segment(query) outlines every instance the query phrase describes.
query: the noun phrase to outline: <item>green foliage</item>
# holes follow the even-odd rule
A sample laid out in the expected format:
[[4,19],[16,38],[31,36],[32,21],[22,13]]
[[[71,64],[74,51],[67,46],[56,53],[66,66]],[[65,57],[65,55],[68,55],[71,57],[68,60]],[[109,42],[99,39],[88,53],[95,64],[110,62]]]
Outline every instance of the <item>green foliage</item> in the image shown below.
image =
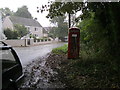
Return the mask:
[[13,32],[8,28],[5,30],[4,29],[4,33],[7,38],[8,39],[12,39]]
[[[64,16],[64,14],[69,13],[76,13],[76,12],[81,10],[82,11],[82,15],[78,16],[83,20],[81,24],[83,25],[79,26],[81,29],[81,37],[84,44],[96,54],[100,56],[102,54],[107,57],[112,56],[118,56],[119,58],[120,52],[120,36],[119,38],[120,32],[120,24],[119,26],[120,14],[119,12],[120,8],[120,3],[112,3],[98,2],[94,3],[88,2],[64,2],[60,1],[62,2],[53,2],[48,6],[50,6],[48,10],[49,10],[48,18],[52,18],[58,16]],[[78,20],[75,21],[79,21],[79,19],[80,18],[77,18]],[[43,11],[45,10],[45,6],[43,9],[44,9]],[[83,30],[84,28],[84,32]]]
[[0,8],[0,10],[2,13],[2,15],[4,18],[9,15],[11,16],[15,13],[14,12],[10,10],[10,9],[6,7],[7,8]]
[[19,9],[15,12],[11,11],[10,9],[6,7],[7,8],[0,8],[0,12],[1,11],[4,18],[7,16],[15,16],[27,18],[32,18],[32,16],[30,12],[28,10],[27,6],[22,6],[21,8],[17,8]]
[[94,58],[98,57],[99,58],[104,56],[106,57],[110,56],[108,55],[109,53],[108,48],[109,50],[108,37],[107,33],[105,29],[105,28],[101,26],[99,21],[94,19],[95,18],[94,13],[91,12],[91,17],[89,18],[84,19],[83,21],[79,23],[78,27],[82,29],[80,31],[81,35],[81,39],[80,37],[81,41],[82,46],[81,44],[81,49],[83,52],[87,51],[85,52],[89,55],[91,55],[91,57],[96,57]]
[[[120,56],[119,58],[120,52],[120,26],[119,22],[120,18],[120,3],[107,3],[101,2],[95,3],[87,2],[87,4],[82,3],[79,5],[78,3],[77,6],[82,9],[79,9],[78,11],[81,10],[83,14],[80,17],[82,21],[83,22],[79,22],[78,26],[80,29],[81,35],[80,33],[81,44],[80,51],[81,49],[80,56],[81,56],[80,60],[69,60],[67,64],[63,65],[63,67],[60,72],[61,74],[64,78],[63,78],[66,84],[68,84],[69,87],[76,88],[120,88],[120,83],[119,85],[120,80],[119,76],[120,74],[119,70],[120,66]],[[58,13],[63,13],[68,11],[66,10],[65,12],[64,9],[61,9],[65,6],[61,3],[60,2],[60,6],[57,6],[57,3],[53,3],[50,9],[51,11],[48,16],[51,18],[52,18],[61,14]],[[73,2],[71,5],[70,9],[69,7],[69,12],[71,12],[77,10],[77,8],[73,8],[72,5],[72,4],[76,4]],[[69,3],[63,3],[66,5]],[[52,12],[56,11],[55,12],[55,13]]]
[[66,2],[65,0],[63,1],[61,0],[61,2],[52,2],[50,3],[49,1],[48,5],[41,6],[43,7],[39,10],[38,8],[38,12],[41,11],[42,12],[46,10],[47,11],[49,11],[49,14],[45,17],[50,18],[51,18],[51,19],[57,16],[63,16],[67,13],[71,13],[72,14],[77,12],[78,11],[82,10],[81,6],[82,8],[84,5],[84,3],[82,2]]
[[[119,22],[120,18],[120,2],[116,3],[97,2],[93,3],[89,2],[81,3],[83,2],[77,3],[79,2],[62,2],[56,3],[58,2],[53,2],[50,6],[49,13],[47,17],[52,18],[56,16],[64,15],[66,13],[75,13],[78,11],[82,10],[82,15],[79,16],[82,21],[83,22],[79,22],[79,20],[80,19],[77,20],[79,23],[78,26],[80,29],[81,34],[80,39],[81,39],[80,56],[81,56],[80,60],[69,60],[67,64],[61,65],[62,67],[59,72],[61,74],[61,78],[64,82],[64,83],[68,85],[69,88],[120,88],[120,83],[119,85],[120,80],[119,75],[120,77],[119,67],[120,69],[120,35],[120,26]],[[57,50],[56,50],[57,53],[62,52]]]
[[[95,52],[94,53],[99,55],[100,56],[101,56],[101,52],[103,52],[104,56],[115,56],[119,57],[120,53],[120,36],[119,38],[120,32],[120,27],[119,23],[120,17],[120,2],[116,3],[97,2],[94,3],[88,2],[87,1],[83,3],[84,2],[64,2],[60,1],[62,2],[53,2],[49,5],[49,9],[46,9],[49,11],[48,18],[52,18],[58,16],[64,16],[64,14],[69,13],[76,13],[78,11],[82,10],[82,15],[80,15],[81,20],[83,20],[81,24],[83,24],[83,26],[79,26],[82,28],[80,29],[84,29],[83,33],[81,34],[82,38],[82,40],[88,48]],[[91,13],[93,13],[94,17],[91,17]],[[45,7],[43,6],[44,7],[43,9],[45,10]],[[76,20],[79,21],[79,20],[80,19]],[[86,23],[88,24],[85,24]]]
[[[88,3],[88,7],[90,8],[89,15],[90,16],[86,18],[77,26],[81,28],[81,44],[82,42],[85,46],[83,47],[86,47],[86,51],[90,53],[89,54],[93,55],[94,53],[94,56],[99,57],[97,58],[104,57],[117,56],[117,58],[119,57],[120,47],[119,48],[120,44],[119,45],[120,40],[118,34],[120,34],[120,30],[119,32],[120,27],[119,23],[120,15],[115,9],[116,9],[120,10],[119,3]],[[83,51],[85,51],[84,49]],[[98,8],[95,8],[96,7]]]
[[18,33],[15,29],[13,32],[13,34],[12,37],[13,35],[12,39],[18,39]]
[[[61,59],[60,69],[58,70],[57,70],[59,74],[61,82],[65,83],[69,88],[120,88],[119,81],[120,83],[120,77],[119,79],[120,71],[119,73],[120,64],[119,66],[120,61],[116,60],[118,59],[112,58],[110,60],[109,56],[106,60],[106,58],[88,58],[82,58],[75,60],[66,59],[65,55],[66,53],[67,55],[67,45],[64,45],[64,46],[57,48],[53,49],[52,52],[53,53],[57,55],[60,55]],[[65,58],[65,61],[62,60],[64,60]]]
[[26,27],[22,25],[17,24],[15,25],[14,25],[16,32],[17,30],[18,36],[19,38],[20,36],[20,38],[28,34],[29,32]]
[[52,53],[57,54],[67,54],[68,49],[68,45],[66,44],[63,46],[59,47],[52,50]]
[[112,60],[106,60],[102,59],[104,60],[99,59],[95,60],[97,59],[83,59],[85,60],[79,59],[81,60],[68,60],[70,61],[65,64],[60,66],[62,67],[59,72],[61,76],[62,81],[70,88],[120,88],[120,87],[119,83],[120,79],[119,77],[120,73],[118,69],[120,68],[120,65],[116,62]]
[[7,39],[17,39],[22,37],[28,34],[29,32],[25,26],[19,25],[17,24],[13,27],[16,29],[12,30],[8,28],[4,30],[5,36],[6,34]]
[[62,17],[56,17],[52,19],[51,20],[52,23],[56,25],[57,25],[57,27],[53,27],[52,30],[51,29],[49,36],[50,34],[53,38],[57,37],[63,41],[64,41],[64,37],[68,35],[68,29],[67,22],[65,22],[65,18],[67,17],[63,16],[60,16]]
[[4,33],[8,40],[9,39],[17,39],[18,35],[17,31],[13,30],[15,31],[13,31],[8,28],[4,30]]
[[28,10],[27,6],[22,6],[21,8],[17,8],[19,9],[13,14],[16,16],[27,18],[32,18],[32,16]]
[[48,36],[54,39],[57,37],[56,32],[57,27],[52,27],[52,28],[48,34]]

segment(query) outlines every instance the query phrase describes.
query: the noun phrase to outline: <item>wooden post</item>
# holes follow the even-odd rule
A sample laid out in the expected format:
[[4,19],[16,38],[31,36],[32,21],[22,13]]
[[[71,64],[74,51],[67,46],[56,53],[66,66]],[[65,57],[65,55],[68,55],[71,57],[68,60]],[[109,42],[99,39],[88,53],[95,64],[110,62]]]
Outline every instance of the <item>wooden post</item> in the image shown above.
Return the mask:
[[27,39],[25,37],[25,48],[27,45]]

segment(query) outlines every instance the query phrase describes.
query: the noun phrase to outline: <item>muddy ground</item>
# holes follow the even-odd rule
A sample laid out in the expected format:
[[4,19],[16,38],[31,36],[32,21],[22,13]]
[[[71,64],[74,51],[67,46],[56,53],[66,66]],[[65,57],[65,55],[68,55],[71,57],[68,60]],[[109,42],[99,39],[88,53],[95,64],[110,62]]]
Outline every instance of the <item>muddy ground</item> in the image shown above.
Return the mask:
[[67,86],[63,83],[62,83],[60,79],[57,71],[61,68],[60,65],[62,62],[66,61],[66,57],[65,56],[57,55],[50,53],[48,54],[44,57],[43,58],[39,58],[26,66],[23,70],[23,71],[25,75],[24,80],[21,86],[19,87],[22,88],[64,88]]

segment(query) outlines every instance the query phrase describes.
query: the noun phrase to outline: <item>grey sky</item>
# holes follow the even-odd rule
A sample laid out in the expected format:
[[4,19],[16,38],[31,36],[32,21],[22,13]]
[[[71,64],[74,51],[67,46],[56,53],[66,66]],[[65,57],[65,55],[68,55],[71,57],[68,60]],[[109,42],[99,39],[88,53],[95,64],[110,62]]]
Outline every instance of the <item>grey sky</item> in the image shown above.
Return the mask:
[[4,8],[7,7],[11,9],[12,11],[16,11],[17,9],[18,8],[23,7],[21,6],[26,5],[27,6],[30,13],[31,13],[34,18],[37,17],[39,22],[43,27],[50,26],[50,24],[49,20],[45,17],[48,13],[49,12],[45,12],[41,14],[42,13],[37,13],[37,7],[41,7],[43,5],[47,4],[48,0],[0,0],[0,8]]

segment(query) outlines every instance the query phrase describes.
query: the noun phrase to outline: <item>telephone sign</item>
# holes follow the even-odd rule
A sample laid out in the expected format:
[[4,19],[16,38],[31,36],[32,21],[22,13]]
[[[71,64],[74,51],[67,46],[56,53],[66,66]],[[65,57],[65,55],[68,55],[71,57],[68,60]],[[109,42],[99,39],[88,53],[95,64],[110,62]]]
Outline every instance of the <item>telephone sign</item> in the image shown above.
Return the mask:
[[80,44],[80,29],[76,28],[70,28],[69,31],[68,44],[68,59],[75,59],[79,58],[79,52],[80,46],[79,48]]
[[72,34],[72,37],[77,37],[77,34]]

